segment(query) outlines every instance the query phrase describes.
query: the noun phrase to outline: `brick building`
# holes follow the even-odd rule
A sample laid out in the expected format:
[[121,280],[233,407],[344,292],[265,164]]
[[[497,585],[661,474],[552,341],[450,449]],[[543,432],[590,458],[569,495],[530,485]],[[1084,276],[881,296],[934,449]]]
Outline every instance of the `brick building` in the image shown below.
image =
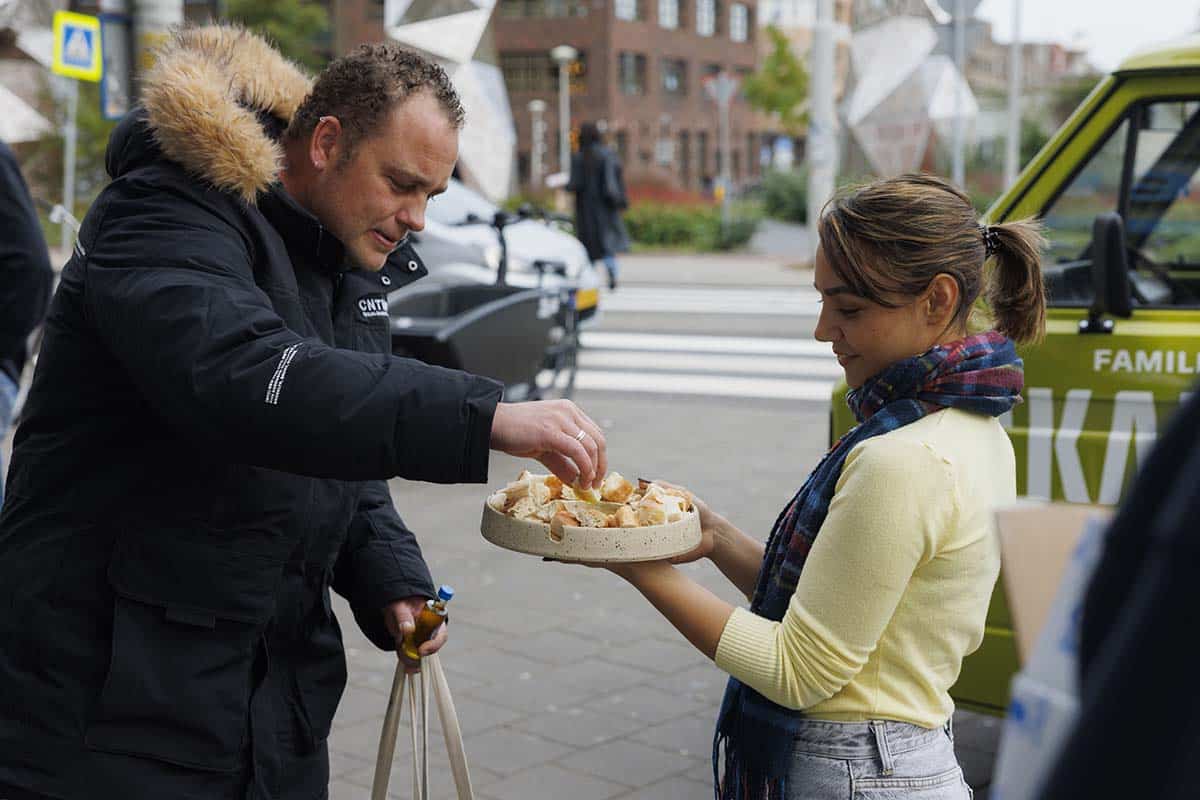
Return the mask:
[[[756,0],[499,0],[493,19],[496,47],[518,130],[518,178],[522,188],[528,188],[531,151],[531,99],[546,101],[543,174],[558,171],[557,69],[548,52],[559,43],[573,46],[581,54],[571,69],[571,124],[574,132],[583,121],[602,123],[624,166],[627,182],[633,188],[650,185],[699,192],[721,173],[717,107],[702,87],[705,78],[722,70],[743,78],[754,70],[756,62]],[[739,96],[731,108],[730,172],[736,186],[759,175],[760,134],[753,110]]]

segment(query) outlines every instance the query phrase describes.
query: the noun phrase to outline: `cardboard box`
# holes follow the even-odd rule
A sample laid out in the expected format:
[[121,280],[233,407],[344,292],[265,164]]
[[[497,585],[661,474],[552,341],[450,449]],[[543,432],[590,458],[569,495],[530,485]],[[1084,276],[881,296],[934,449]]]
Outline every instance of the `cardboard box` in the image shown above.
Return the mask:
[[1025,666],[1046,621],[1068,564],[1088,520],[1094,516],[1107,521],[1112,509],[1100,506],[1059,503],[1031,503],[1000,510],[996,514],[1001,550],[1002,575],[1013,626],[1019,663]]
[[1074,723],[1078,710],[1077,665],[1081,610],[1086,588],[1101,552],[1110,512],[1094,507],[1043,504],[1001,511],[996,515],[1001,540],[1002,568],[1022,669],[1013,679],[1011,697],[997,759],[991,796],[996,800],[1031,800],[1036,797]]

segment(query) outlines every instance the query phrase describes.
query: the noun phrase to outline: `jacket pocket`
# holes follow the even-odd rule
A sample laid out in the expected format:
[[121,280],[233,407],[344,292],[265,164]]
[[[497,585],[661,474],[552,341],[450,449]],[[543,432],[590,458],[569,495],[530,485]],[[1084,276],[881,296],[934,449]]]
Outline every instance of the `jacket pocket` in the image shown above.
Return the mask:
[[306,752],[311,752],[328,737],[331,725],[347,681],[347,670],[340,628],[331,607],[328,586],[331,570],[326,570],[316,591],[316,601],[304,625],[304,640],[298,649],[294,663],[294,697],[300,730],[299,740],[304,743]]
[[201,770],[231,772],[241,767],[248,728],[248,708],[255,681],[254,662],[265,623],[273,614],[279,565],[270,560],[174,538],[123,537],[117,544],[109,569],[109,582],[115,592],[109,670],[85,734],[89,749],[143,756]]

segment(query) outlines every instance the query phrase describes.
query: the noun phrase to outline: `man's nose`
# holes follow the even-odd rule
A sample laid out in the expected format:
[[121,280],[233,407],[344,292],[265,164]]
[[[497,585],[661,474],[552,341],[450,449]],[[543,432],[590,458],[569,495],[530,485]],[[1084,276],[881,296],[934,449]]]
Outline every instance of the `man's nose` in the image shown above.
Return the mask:
[[400,209],[396,215],[397,221],[404,226],[409,231],[419,232],[423,230],[425,225],[425,204],[422,202],[416,204],[405,206]]

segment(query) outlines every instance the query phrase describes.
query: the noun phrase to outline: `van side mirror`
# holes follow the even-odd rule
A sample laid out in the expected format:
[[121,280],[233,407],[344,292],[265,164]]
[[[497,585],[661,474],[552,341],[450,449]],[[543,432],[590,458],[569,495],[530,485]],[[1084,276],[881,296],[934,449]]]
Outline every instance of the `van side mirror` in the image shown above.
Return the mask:
[[1104,212],[1095,218],[1093,226],[1092,257],[1092,271],[1093,300],[1087,320],[1080,323],[1080,333],[1112,333],[1113,321],[1101,318],[1106,314],[1116,317],[1129,318],[1132,313],[1132,304],[1124,229],[1121,217],[1116,212]]

